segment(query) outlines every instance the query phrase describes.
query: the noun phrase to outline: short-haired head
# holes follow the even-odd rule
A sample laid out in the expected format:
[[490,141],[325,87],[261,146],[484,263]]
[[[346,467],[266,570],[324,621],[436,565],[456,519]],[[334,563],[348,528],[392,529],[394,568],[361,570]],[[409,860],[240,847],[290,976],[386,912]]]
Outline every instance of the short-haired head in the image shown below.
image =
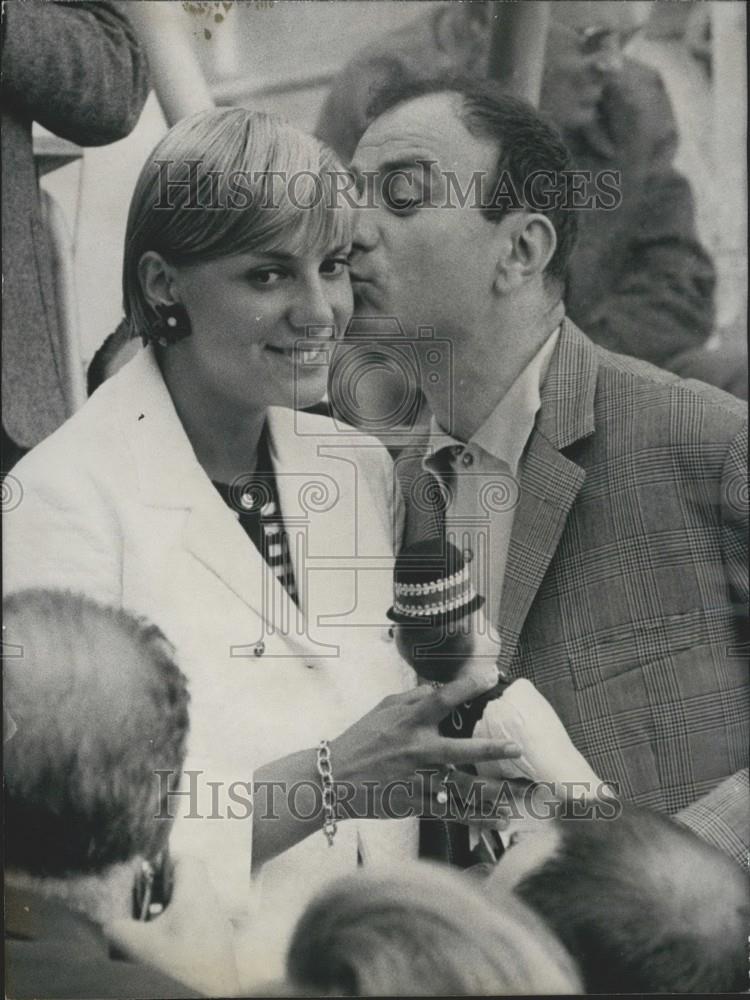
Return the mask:
[[[165,789],[175,787],[183,766],[188,728],[188,696],[185,678],[174,662],[174,650],[158,628],[122,610],[104,607],[85,597],[61,591],[29,590],[10,595],[4,602],[4,701],[12,729],[5,743],[6,860],[8,867],[31,876],[56,878],[99,874],[114,865],[138,858],[153,859],[165,845],[172,825],[165,817]],[[156,770],[169,771],[169,786],[158,780]]]
[[[564,289],[569,262],[577,238],[577,218],[574,211],[560,206],[565,199],[565,172],[573,169],[572,158],[558,131],[526,102],[505,94],[494,82],[457,75],[415,80],[401,72],[375,94],[367,112],[370,123],[399,106],[425,96],[436,94],[455,94],[457,114],[464,127],[474,137],[494,143],[498,152],[493,174],[489,179],[485,189],[492,194],[482,206],[482,215],[493,221],[499,221],[514,209],[508,196],[510,189],[522,207],[548,218],[556,233],[556,247],[544,273],[548,283],[561,293]],[[549,183],[545,187],[545,201],[535,198],[532,204],[524,198],[524,192],[534,191],[533,178],[544,174]],[[548,199],[552,207],[545,207]]]
[[146,337],[157,316],[144,291],[140,266],[144,254],[155,251],[170,265],[181,266],[248,252],[300,252],[346,244],[351,240],[352,209],[345,199],[335,197],[337,178],[345,171],[333,152],[316,140],[272,114],[239,108],[203,110],[178,122],[157,144],[143,167],[132,196],[125,238],[123,274],[124,312],[132,334]]
[[[562,819],[555,822],[558,834],[556,849],[516,882],[512,892],[545,920],[578,963],[587,993],[719,992],[741,991],[747,986],[746,942],[750,916],[750,881],[737,863],[686,828],[658,812],[627,805],[617,819]],[[504,887],[501,862],[486,886],[502,905]]]
[[477,995],[578,992],[580,985],[572,961],[562,947],[526,907],[512,900],[501,913],[488,904],[474,884],[454,871],[422,862],[393,874],[359,872],[330,884],[311,902],[297,924],[288,954],[286,975],[309,995],[385,996],[422,995]]

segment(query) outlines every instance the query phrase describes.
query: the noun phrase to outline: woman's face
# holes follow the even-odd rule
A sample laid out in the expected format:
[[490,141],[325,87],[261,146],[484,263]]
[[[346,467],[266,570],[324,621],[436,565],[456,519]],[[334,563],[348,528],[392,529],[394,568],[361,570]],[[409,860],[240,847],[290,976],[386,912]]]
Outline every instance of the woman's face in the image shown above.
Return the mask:
[[188,311],[193,333],[167,349],[181,352],[190,370],[195,372],[196,384],[213,390],[228,403],[253,412],[274,405],[301,409],[318,401],[325,395],[332,338],[341,338],[352,313],[352,295],[348,270],[350,244],[298,254],[262,252],[244,253],[177,267],[174,291]]

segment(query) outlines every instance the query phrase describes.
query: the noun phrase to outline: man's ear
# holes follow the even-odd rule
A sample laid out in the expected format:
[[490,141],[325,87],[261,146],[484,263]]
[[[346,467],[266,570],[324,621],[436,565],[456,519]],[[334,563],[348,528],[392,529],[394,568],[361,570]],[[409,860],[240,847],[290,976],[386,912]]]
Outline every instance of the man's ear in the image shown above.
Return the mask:
[[531,279],[543,274],[554,254],[557,244],[556,232],[548,217],[537,213],[513,212],[498,224],[498,256],[494,286],[495,291],[501,294],[508,294],[525,284]]
[[152,306],[165,305],[172,305],[179,300],[175,292],[176,271],[157,251],[147,251],[142,256],[138,264],[138,272],[144,296]]

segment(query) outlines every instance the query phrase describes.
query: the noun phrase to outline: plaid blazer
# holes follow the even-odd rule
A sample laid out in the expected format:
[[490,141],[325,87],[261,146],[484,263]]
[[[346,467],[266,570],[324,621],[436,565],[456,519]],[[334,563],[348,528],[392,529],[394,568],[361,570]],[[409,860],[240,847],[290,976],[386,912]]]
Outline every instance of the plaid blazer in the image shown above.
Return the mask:
[[[750,844],[750,799],[747,794],[748,720],[747,624],[748,620],[747,537],[748,508],[746,407],[733,397],[701,383],[683,381],[648,364],[598,348],[566,319],[542,392],[541,407],[527,447],[503,587],[499,626],[503,646],[499,663],[513,676],[528,677],[554,706],[577,747],[603,779],[617,783],[624,799],[670,813],[746,864]],[[421,491],[418,504],[407,496],[421,472],[422,449],[412,448],[395,463],[406,501],[405,545],[429,530],[432,515]]]

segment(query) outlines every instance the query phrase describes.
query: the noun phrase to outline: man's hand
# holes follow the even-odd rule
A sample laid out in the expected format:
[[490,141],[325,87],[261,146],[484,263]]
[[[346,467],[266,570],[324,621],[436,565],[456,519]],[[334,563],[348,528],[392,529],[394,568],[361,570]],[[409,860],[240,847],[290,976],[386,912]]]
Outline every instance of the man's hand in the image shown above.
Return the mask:
[[129,958],[145,963],[196,990],[209,996],[231,996],[240,992],[233,943],[233,931],[229,920],[221,910],[206,869],[202,862],[194,858],[182,857],[174,860],[174,883],[172,897],[163,914],[150,922],[131,920],[117,921],[105,929],[110,941]]
[[602,782],[572,742],[562,722],[550,704],[527,679],[519,678],[512,683],[499,698],[489,703],[475,730],[475,735],[487,738],[514,740],[522,750],[521,755],[512,760],[499,760],[489,765],[480,765],[480,774],[535,783],[545,783],[553,795],[562,801],[571,798],[589,800],[597,798],[603,788]]

